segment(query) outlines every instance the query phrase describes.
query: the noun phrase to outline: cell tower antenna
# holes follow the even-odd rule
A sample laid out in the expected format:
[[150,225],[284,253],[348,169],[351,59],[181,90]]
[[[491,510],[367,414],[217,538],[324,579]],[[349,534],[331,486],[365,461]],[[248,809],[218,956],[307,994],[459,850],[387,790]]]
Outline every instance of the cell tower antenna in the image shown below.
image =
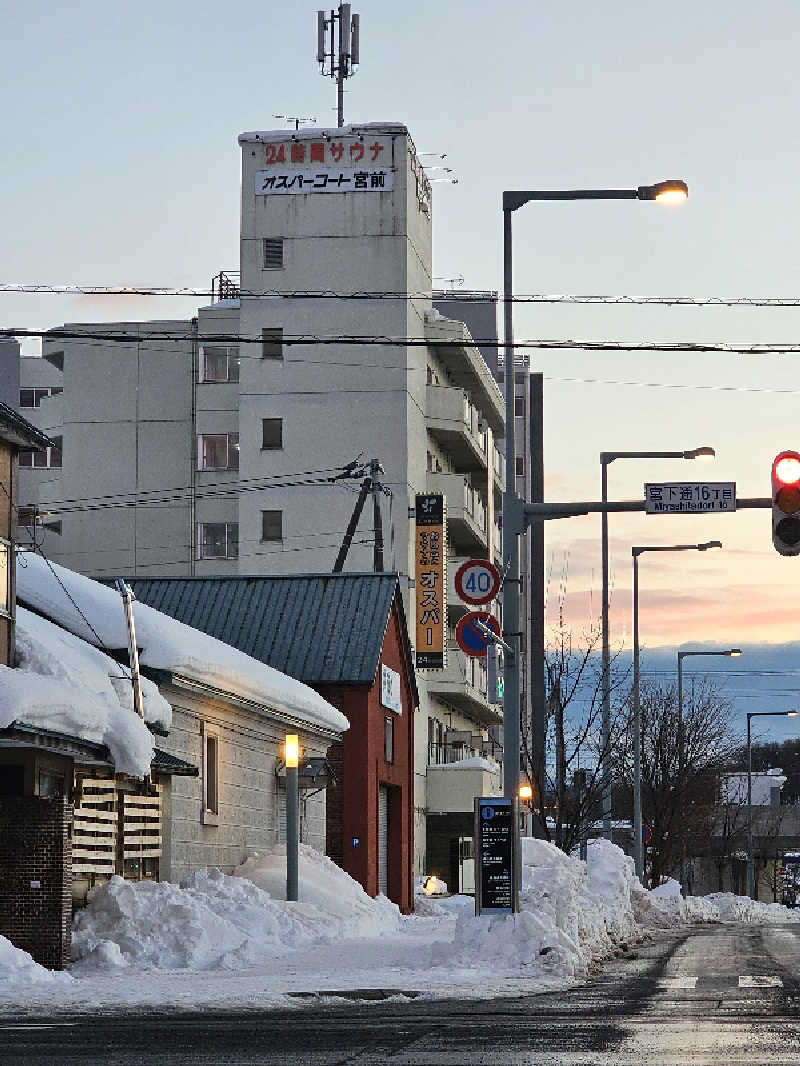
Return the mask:
[[351,10],[352,4],[342,2],[337,9],[332,9],[328,18],[323,10],[317,11],[317,61],[321,67],[321,74],[335,79],[337,83],[337,123],[339,128],[344,127],[344,81],[355,73],[354,68],[359,65],[360,16]]

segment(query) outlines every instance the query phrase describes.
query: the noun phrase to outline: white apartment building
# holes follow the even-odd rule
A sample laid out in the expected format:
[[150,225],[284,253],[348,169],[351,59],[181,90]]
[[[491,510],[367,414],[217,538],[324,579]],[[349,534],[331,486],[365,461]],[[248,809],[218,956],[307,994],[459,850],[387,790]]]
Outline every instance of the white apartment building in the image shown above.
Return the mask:
[[[504,481],[503,457],[495,442],[503,436],[504,408],[501,392],[463,322],[443,318],[431,303],[431,189],[405,126],[377,123],[336,129],[244,133],[239,138],[242,154],[240,273],[237,285],[190,320],[66,325],[52,332],[43,344],[43,360],[23,359],[19,399],[39,387],[36,425],[63,440],[61,457],[33,458],[20,489],[20,501],[39,508],[36,535],[48,557],[91,576],[133,575],[309,573],[331,571],[356,499],[360,479],[326,481],[356,458],[380,461],[387,493],[382,502],[385,567],[413,580],[413,505],[417,492],[444,492],[448,506],[451,642],[446,670],[421,672],[415,759],[415,869],[468,885],[473,795],[501,792],[500,775],[487,768],[446,767],[473,754],[501,754],[498,712],[487,703],[484,661],[464,657],[452,639],[456,621],[467,608],[456,597],[451,581],[460,561],[473,555],[500,561],[499,508]],[[372,508],[365,509],[344,569],[367,572],[373,568]],[[409,595],[405,609],[414,634],[414,597]]]

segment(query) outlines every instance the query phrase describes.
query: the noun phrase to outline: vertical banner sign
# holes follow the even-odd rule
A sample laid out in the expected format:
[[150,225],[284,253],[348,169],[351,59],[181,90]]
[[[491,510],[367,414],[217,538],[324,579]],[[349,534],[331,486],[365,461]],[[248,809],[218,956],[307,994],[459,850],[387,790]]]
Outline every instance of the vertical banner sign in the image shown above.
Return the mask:
[[443,494],[417,494],[415,502],[416,536],[415,555],[416,635],[416,664],[418,669],[431,670],[443,670],[446,666],[447,640],[447,585],[446,562],[447,557],[446,504]]
[[499,797],[482,798],[474,797],[475,821],[476,857],[477,861],[475,907],[477,913],[506,914],[518,911],[516,874],[517,862],[518,818],[516,801]]

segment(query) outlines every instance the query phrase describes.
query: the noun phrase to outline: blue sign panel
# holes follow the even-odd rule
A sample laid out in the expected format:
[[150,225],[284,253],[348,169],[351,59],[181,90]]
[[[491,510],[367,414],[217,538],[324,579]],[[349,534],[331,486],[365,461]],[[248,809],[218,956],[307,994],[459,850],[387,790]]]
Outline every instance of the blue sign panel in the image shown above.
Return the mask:
[[516,817],[515,806],[509,798],[493,797],[489,798],[476,798],[476,826],[478,869],[476,880],[476,913],[513,913],[515,906],[515,821]]

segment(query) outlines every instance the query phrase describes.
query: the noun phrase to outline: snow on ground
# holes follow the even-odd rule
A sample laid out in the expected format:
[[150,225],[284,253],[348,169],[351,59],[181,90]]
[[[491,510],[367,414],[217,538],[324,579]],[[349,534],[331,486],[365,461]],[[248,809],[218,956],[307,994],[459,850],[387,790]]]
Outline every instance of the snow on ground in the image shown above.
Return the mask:
[[[137,601],[134,606],[137,643],[141,648],[140,665],[188,676],[193,679],[252,699],[320,726],[342,732],[349,728],[347,718],[308,686],[218,640]],[[127,629],[120,594],[113,589],[68,569],[48,562],[34,552],[20,551],[17,555],[17,598],[91,644],[101,641],[106,647],[128,649]]]
[[199,871],[179,885],[152,882],[132,883],[116,878],[92,891],[87,908],[77,915],[74,931],[74,961],[70,974],[52,974],[0,937],[0,1013],[32,1014],[142,1008],[173,1009],[298,1007],[310,1001],[289,994],[376,988],[419,992],[424,995],[490,998],[563,988],[586,976],[598,963],[656,929],[701,921],[771,922],[800,920],[800,915],[775,904],[759,904],[727,894],[685,900],[671,892],[645,892],[635,879],[632,860],[604,839],[591,843],[586,864],[540,840],[522,841],[523,879],[519,915],[475,917],[472,897],[416,895],[417,914],[405,917],[385,898],[370,899],[359,885],[327,858],[302,845],[299,870],[300,902],[285,901],[285,848],[277,847],[249,857],[231,877],[216,870]]

